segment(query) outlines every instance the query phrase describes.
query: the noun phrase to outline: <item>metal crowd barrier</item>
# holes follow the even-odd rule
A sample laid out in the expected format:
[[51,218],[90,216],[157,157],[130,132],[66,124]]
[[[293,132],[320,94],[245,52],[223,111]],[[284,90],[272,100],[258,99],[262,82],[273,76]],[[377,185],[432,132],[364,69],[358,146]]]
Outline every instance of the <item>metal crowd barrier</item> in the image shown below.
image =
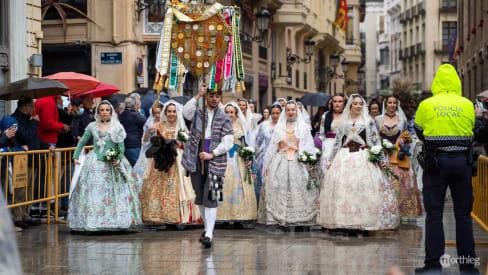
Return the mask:
[[473,183],[473,190],[474,200],[472,214],[472,218],[477,221],[480,226],[486,231],[488,231],[488,156],[480,156],[478,160],[478,167],[477,176],[473,178],[472,185]]
[[[4,192],[3,196],[8,204],[7,208],[20,208],[29,205],[39,204],[39,210],[42,210],[42,204],[46,204],[47,208],[47,214],[46,221],[49,225],[51,221],[51,203],[54,202],[54,222],[64,222],[59,219],[58,211],[60,204],[60,199],[69,197],[71,179],[74,172],[73,154],[76,147],[56,149],[54,153],[47,150],[8,152],[0,153],[0,184]],[[89,151],[94,146],[87,146],[84,150]],[[16,211],[29,211],[24,207],[23,210],[16,209]]]

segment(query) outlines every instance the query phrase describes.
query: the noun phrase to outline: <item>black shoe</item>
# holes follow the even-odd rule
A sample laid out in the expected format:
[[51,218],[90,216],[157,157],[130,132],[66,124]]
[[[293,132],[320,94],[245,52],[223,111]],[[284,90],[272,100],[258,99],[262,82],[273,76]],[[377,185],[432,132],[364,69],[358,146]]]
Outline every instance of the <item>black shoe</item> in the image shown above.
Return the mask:
[[31,218],[35,219],[39,219],[41,218],[39,209],[31,209],[30,212],[30,214],[29,214]]
[[429,266],[425,265],[427,266],[416,268],[415,269],[415,274],[421,274],[434,275],[438,275],[442,274],[442,267],[436,266]]
[[31,226],[37,226],[41,225],[41,223],[39,219],[30,219],[32,220],[25,221],[23,221]]
[[207,232],[203,231],[203,234],[202,232],[200,239],[199,237],[199,242],[202,243],[203,243],[204,237],[205,239],[205,233]]
[[204,237],[202,241],[202,243],[204,246],[204,248],[208,249],[212,247],[212,240],[208,237]]
[[29,228],[29,224],[22,221],[15,221],[14,224],[16,227],[21,227],[19,228],[25,229]]

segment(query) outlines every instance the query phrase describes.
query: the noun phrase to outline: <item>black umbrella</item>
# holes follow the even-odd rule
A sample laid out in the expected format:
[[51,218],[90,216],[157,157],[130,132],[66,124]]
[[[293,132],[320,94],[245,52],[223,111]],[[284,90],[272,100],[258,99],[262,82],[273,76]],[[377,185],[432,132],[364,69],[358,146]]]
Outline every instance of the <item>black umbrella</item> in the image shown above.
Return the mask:
[[302,104],[306,106],[310,106],[327,107],[327,104],[331,96],[328,94],[318,92],[316,93],[311,93],[304,96],[299,101],[303,103]]
[[129,95],[123,94],[116,93],[118,94],[114,94],[109,97],[105,98],[115,107],[118,106],[120,104],[124,103],[125,98]]
[[[142,97],[141,104],[141,108],[148,114],[155,101],[156,101],[158,96],[157,93],[153,92],[148,92],[147,94]],[[169,98],[166,93],[162,92],[160,94],[159,102],[164,103],[168,101],[170,99]]]
[[6,86],[0,89],[0,100],[17,100],[23,97],[29,97],[34,99],[49,96],[56,95],[60,95],[69,90],[69,88],[60,82],[56,80],[29,77],[18,81],[7,84]]
[[183,105],[187,103],[185,102],[187,102],[193,97],[187,96],[179,96],[175,97],[172,97],[171,100],[173,100]]

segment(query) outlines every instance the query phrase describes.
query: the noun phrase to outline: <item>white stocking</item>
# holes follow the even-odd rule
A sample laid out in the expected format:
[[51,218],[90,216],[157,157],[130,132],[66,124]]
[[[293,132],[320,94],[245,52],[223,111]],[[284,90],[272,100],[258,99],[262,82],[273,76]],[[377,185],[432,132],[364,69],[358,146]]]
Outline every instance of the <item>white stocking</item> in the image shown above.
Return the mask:
[[215,225],[217,214],[217,208],[205,208],[205,219],[207,224],[206,237],[208,237],[211,239],[213,239],[213,233]]
[[200,211],[201,217],[203,221],[204,225],[204,231],[207,231],[207,224],[206,220],[207,220],[205,216],[205,207],[202,205],[198,205]]

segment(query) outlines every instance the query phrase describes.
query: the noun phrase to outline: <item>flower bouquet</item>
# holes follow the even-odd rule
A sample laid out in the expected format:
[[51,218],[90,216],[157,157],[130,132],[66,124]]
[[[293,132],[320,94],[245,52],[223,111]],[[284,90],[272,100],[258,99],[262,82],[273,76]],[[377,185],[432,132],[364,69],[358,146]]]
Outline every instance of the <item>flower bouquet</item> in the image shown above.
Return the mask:
[[186,143],[188,141],[189,137],[187,133],[182,129],[179,129],[177,135],[177,140],[181,142],[182,143]]
[[[397,150],[395,149],[390,149],[385,147],[385,143],[383,141],[382,145],[376,145],[368,148],[369,156],[369,161],[370,161],[376,164],[377,163],[381,162],[382,159],[381,154],[383,150]],[[398,180],[399,180],[399,176],[394,173],[389,167],[385,165],[383,169],[384,173],[390,178],[394,178]]]
[[319,149],[315,149],[315,154],[312,154],[306,151],[300,154],[298,158],[298,162],[301,163],[305,164],[309,173],[309,177],[307,187],[308,190],[310,190],[312,183],[317,189],[319,186],[318,181],[318,177],[317,175],[318,169],[317,169],[320,157],[322,153]]
[[[102,159],[103,161],[108,163],[112,163],[116,161],[121,152],[119,147],[116,145],[115,147],[108,149]],[[115,179],[118,183],[119,179],[119,174],[122,175],[123,178],[125,182],[127,182],[127,178],[125,176],[122,172],[119,165],[118,166],[114,166],[115,165],[112,166],[114,170]]]
[[249,167],[248,162],[253,160],[255,154],[255,150],[251,147],[247,146],[245,147],[240,147],[238,150],[238,154],[244,161],[246,165],[246,172],[244,180],[247,180],[249,184],[252,184],[252,174],[250,166]]

